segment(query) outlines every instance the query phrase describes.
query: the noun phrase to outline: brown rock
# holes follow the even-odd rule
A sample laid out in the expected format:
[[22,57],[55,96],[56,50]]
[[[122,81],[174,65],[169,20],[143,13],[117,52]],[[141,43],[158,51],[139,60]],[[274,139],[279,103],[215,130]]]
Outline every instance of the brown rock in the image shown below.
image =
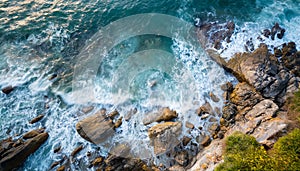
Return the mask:
[[6,171],[7,170],[11,170],[15,169],[21,165],[26,160],[28,156],[35,152],[47,139],[48,137],[48,133],[42,133],[28,140],[22,144],[15,148],[12,148],[6,153],[7,155],[0,159],[0,170]]
[[176,111],[171,110],[168,108],[163,108],[158,111],[159,112],[154,112],[146,114],[143,120],[144,125],[147,125],[153,122],[168,121],[169,121],[178,117],[178,113],[177,115]]
[[209,136],[205,136],[201,142],[200,144],[204,147],[208,146],[211,142],[211,138]]
[[78,146],[80,147],[75,148],[71,154],[72,158],[73,157],[83,149],[83,145]]
[[61,166],[56,170],[59,171],[64,171],[65,170],[65,166],[63,166],[65,165]]
[[213,114],[213,110],[211,106],[207,101],[204,105],[203,105],[198,109],[196,110],[198,111],[196,111],[199,116],[206,114]]
[[99,165],[103,162],[103,158],[101,157],[96,157],[98,158],[94,159],[92,163],[94,166]]
[[90,112],[94,109],[94,106],[85,106],[87,107],[83,107],[81,110],[82,112],[86,114]]
[[150,139],[151,145],[155,146],[154,147],[154,153],[157,154],[161,154],[171,149],[180,143],[178,139],[178,137],[181,133],[182,129],[182,124],[179,122],[164,122],[166,123],[161,123],[156,125],[152,127],[148,130],[148,135]]
[[244,82],[240,83],[238,83],[231,94],[230,93],[230,98],[231,102],[238,106],[237,107],[237,108],[239,111],[247,107],[252,107],[260,101],[262,100],[262,99],[261,95],[257,92],[256,93],[255,89],[248,84]]
[[80,121],[76,124],[76,129],[80,136],[89,141],[95,144],[98,144],[105,141],[112,136],[113,136],[114,132],[114,126],[109,118],[106,118],[101,110],[100,111]]
[[210,92],[209,95],[214,102],[219,102],[221,100],[212,92]]
[[185,126],[188,128],[193,129],[194,128],[194,124],[190,123],[191,122],[186,121]]
[[23,139],[29,139],[34,137],[40,134],[39,133],[37,130],[33,130],[31,131],[30,131],[26,133],[23,135]]
[[114,111],[108,114],[108,117],[112,119],[114,119],[118,114],[119,116],[119,112],[116,110],[114,110]]
[[185,147],[191,140],[192,139],[186,136],[184,136],[182,142]]
[[115,122],[114,127],[115,128],[117,128],[121,126],[122,125],[122,121],[123,117],[121,117]]
[[180,165],[182,166],[186,166],[188,164],[189,160],[187,151],[182,151],[178,153],[177,153],[175,157],[175,161]]
[[56,161],[52,163],[50,167],[50,169],[52,169],[60,164],[60,162]]
[[30,121],[28,122],[31,124],[35,123],[41,120],[44,116],[42,113],[41,115],[39,115]]
[[11,93],[14,89],[11,85],[3,88],[2,87],[2,91],[4,94],[8,94]]

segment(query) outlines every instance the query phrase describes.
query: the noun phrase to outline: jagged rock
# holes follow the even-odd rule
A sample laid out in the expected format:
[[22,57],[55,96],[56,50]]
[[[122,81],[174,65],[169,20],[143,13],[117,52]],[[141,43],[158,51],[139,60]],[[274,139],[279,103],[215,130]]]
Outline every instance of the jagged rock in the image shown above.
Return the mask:
[[263,116],[264,120],[267,120],[273,118],[271,117],[275,117],[276,113],[279,109],[279,107],[272,101],[268,99],[265,99],[254,106],[245,116],[246,119],[251,120],[255,118]]
[[258,142],[265,145],[269,147],[269,148],[273,146],[273,145],[278,139],[280,137],[286,133],[288,127],[288,123],[282,119],[276,118],[275,119],[269,120],[265,122],[264,122],[258,127],[257,127],[252,135],[255,137]]
[[206,114],[213,114],[213,110],[210,104],[210,103],[207,102],[203,105],[198,109],[197,109],[196,113],[200,116]]
[[237,78],[241,82],[245,81],[251,85],[265,97],[268,98],[272,98],[276,97],[279,93],[283,91],[287,84],[290,77],[290,74],[280,66],[278,60],[269,53],[266,45],[262,45],[252,53],[242,53],[236,55],[231,59],[228,62],[226,66],[227,70],[231,71]]
[[168,121],[169,121],[178,117],[178,113],[177,115],[176,111],[171,110],[168,108],[163,108],[161,109],[157,112],[156,112],[145,114],[145,116],[143,120],[143,124],[146,125],[147,125],[153,122]]
[[46,141],[48,137],[48,133],[44,132],[45,133],[41,133],[30,139],[22,143],[16,147],[13,147],[8,149],[3,153],[1,153],[0,162],[0,170],[6,171],[15,169],[19,167],[27,158],[27,157],[33,153]]
[[104,113],[101,110],[96,113],[80,121],[76,124],[76,129],[80,136],[88,141],[89,141],[95,144],[98,144],[105,141],[109,138],[115,133],[114,128],[114,126],[112,122],[109,118],[106,118]]
[[221,85],[221,90],[229,92],[232,92],[233,90],[233,86],[231,82],[226,82],[225,84]]
[[257,92],[256,93],[255,89],[248,84],[244,82],[240,83],[238,83],[231,94],[230,95],[230,101],[237,106],[238,111],[240,111],[246,108],[251,108],[260,101],[262,100],[262,99],[261,95]]
[[284,66],[288,69],[294,74],[299,77],[300,75],[300,51],[298,52],[297,53],[296,44],[294,42],[290,42],[282,48],[282,56],[281,60],[282,60]]
[[146,163],[139,159],[129,158],[125,158],[118,156],[114,155],[110,155],[104,162],[105,162],[106,166],[103,166],[98,169],[105,170],[122,171],[126,170],[135,171],[148,170],[152,170],[151,168],[146,165]]
[[237,108],[235,104],[231,103],[227,103],[223,108],[222,113],[223,113],[222,118],[224,118],[226,121],[230,121],[229,120],[234,118],[237,113]]
[[11,93],[14,89],[14,86],[13,88],[10,84],[9,86],[2,88],[2,92],[5,94],[7,94]]
[[186,166],[188,164],[189,160],[188,152],[186,151],[180,151],[182,152],[178,152],[175,156],[175,160],[178,164],[182,166]]
[[220,24],[215,22],[208,22],[199,24],[197,32],[199,39],[200,42],[203,48],[209,48],[213,47],[216,49],[220,49],[221,47],[221,42],[223,41],[230,42],[230,39],[233,33],[234,33],[235,25],[232,21],[228,21],[230,22]]
[[164,122],[166,123],[161,123],[156,125],[152,127],[148,130],[148,135],[150,139],[151,145],[154,146],[154,153],[156,154],[160,154],[165,152],[171,149],[175,146],[180,143],[178,139],[178,137],[181,133],[182,129],[182,125],[181,122]]
[[41,120],[44,116],[42,113],[41,115],[39,115],[31,120],[31,121],[28,122],[31,124],[33,124]]

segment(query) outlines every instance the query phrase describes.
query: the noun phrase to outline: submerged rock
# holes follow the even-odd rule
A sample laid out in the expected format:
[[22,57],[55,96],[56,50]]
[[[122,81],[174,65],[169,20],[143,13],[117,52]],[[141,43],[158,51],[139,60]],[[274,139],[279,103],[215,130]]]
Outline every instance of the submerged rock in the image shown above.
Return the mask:
[[170,150],[178,144],[181,142],[178,140],[180,133],[181,135],[182,127],[182,123],[180,122],[164,122],[166,123],[161,123],[156,125],[152,127],[148,130],[148,135],[150,139],[151,144],[154,148],[154,153],[156,154],[160,154],[164,153],[169,150]]
[[31,138],[24,142],[20,141],[17,146],[13,147],[14,146],[5,146],[6,143],[10,143],[10,142],[14,143],[11,140],[3,144],[3,142],[1,142],[0,159],[0,170],[3,171],[13,170],[17,168],[23,164],[23,163],[27,158],[29,156],[37,150],[47,139],[49,135],[45,132],[42,132],[32,138]]
[[7,94],[11,93],[14,89],[14,86],[13,88],[10,84],[9,86],[2,88],[2,92],[5,94]]
[[88,141],[89,141],[95,144],[98,144],[105,141],[109,138],[113,136],[115,132],[114,130],[114,126],[111,119],[106,117],[104,113],[101,110],[96,113],[80,121],[76,124],[76,129],[80,136]]
[[41,115],[39,115],[31,120],[31,121],[28,122],[31,124],[33,124],[41,120],[44,116],[42,113]]

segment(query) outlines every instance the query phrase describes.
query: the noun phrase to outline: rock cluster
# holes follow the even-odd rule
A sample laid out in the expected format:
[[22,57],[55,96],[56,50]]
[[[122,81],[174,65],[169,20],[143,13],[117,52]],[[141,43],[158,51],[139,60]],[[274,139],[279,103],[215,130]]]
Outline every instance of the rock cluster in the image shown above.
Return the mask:
[[22,165],[23,163],[27,158],[29,156],[33,153],[46,141],[48,137],[48,133],[44,132],[44,129],[37,129],[39,130],[35,130],[25,133],[22,138],[15,140],[11,138],[6,139],[1,141],[0,144],[0,170],[7,171],[15,169]]

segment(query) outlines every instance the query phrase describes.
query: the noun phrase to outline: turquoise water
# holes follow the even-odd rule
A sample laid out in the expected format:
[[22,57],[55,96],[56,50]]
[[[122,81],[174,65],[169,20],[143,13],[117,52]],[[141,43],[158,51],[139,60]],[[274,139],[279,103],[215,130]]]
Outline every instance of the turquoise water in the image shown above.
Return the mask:
[[[278,46],[284,42],[295,41],[299,48],[300,0],[276,1],[255,0],[245,1],[206,0],[200,1],[192,0],[180,1],[168,0],[164,1],[146,0],[79,1],[39,0],[34,1],[2,0],[0,4],[0,87],[11,85],[18,87],[9,95],[0,94],[0,139],[17,134],[21,134],[29,130],[45,126],[50,135],[48,141],[35,153],[27,160],[20,170],[47,170],[52,162],[60,159],[65,155],[69,155],[78,144],[83,143],[86,147],[83,152],[78,158],[83,158],[85,152],[97,147],[86,142],[76,133],[75,126],[76,122],[85,116],[78,110],[85,105],[73,103],[69,95],[72,90],[72,84],[74,69],[78,64],[77,60],[98,32],[113,21],[117,21],[132,15],[146,13],[155,13],[166,14],[183,20],[192,25],[195,19],[200,17],[202,21],[217,21],[222,22],[233,20],[237,25],[231,43],[223,43],[224,48],[219,51],[223,57],[228,59],[235,53],[244,51],[244,43],[252,37],[256,48],[260,43],[256,38],[264,28],[271,28],[276,21],[287,30],[283,39],[272,41],[268,39],[263,40],[268,44]],[[211,123],[207,120],[195,119],[194,110],[206,101],[210,101],[214,107],[221,107],[224,102],[214,103],[208,97],[209,92],[213,92],[221,98],[222,93],[218,87],[227,81],[236,81],[233,77],[227,74],[208,57],[200,46],[191,45],[180,35],[175,30],[170,38],[160,35],[140,35],[129,38],[118,43],[99,64],[95,81],[95,91],[97,100],[89,103],[97,107],[93,111],[105,107],[109,112],[117,108],[123,116],[135,107],[138,111],[137,116],[130,121],[124,122],[118,133],[114,138],[114,142],[134,142],[132,148],[149,151],[151,159],[157,163],[161,162],[153,154],[148,146],[149,141],[146,133],[147,127],[140,123],[145,113],[155,109],[159,106],[169,106],[179,112],[179,120],[193,122],[197,127],[201,126],[205,129],[195,131],[187,135],[193,138],[198,134],[205,131]],[[42,113],[46,115],[45,119],[35,125],[29,125],[27,121]],[[60,145],[64,148],[61,154],[53,154],[53,147]],[[106,155],[108,150],[100,144],[101,154]],[[48,80],[54,74],[58,74],[56,79]],[[72,169],[79,168],[78,164],[74,163]],[[127,34],[124,30],[118,34]],[[217,120],[221,116],[215,116]]]

